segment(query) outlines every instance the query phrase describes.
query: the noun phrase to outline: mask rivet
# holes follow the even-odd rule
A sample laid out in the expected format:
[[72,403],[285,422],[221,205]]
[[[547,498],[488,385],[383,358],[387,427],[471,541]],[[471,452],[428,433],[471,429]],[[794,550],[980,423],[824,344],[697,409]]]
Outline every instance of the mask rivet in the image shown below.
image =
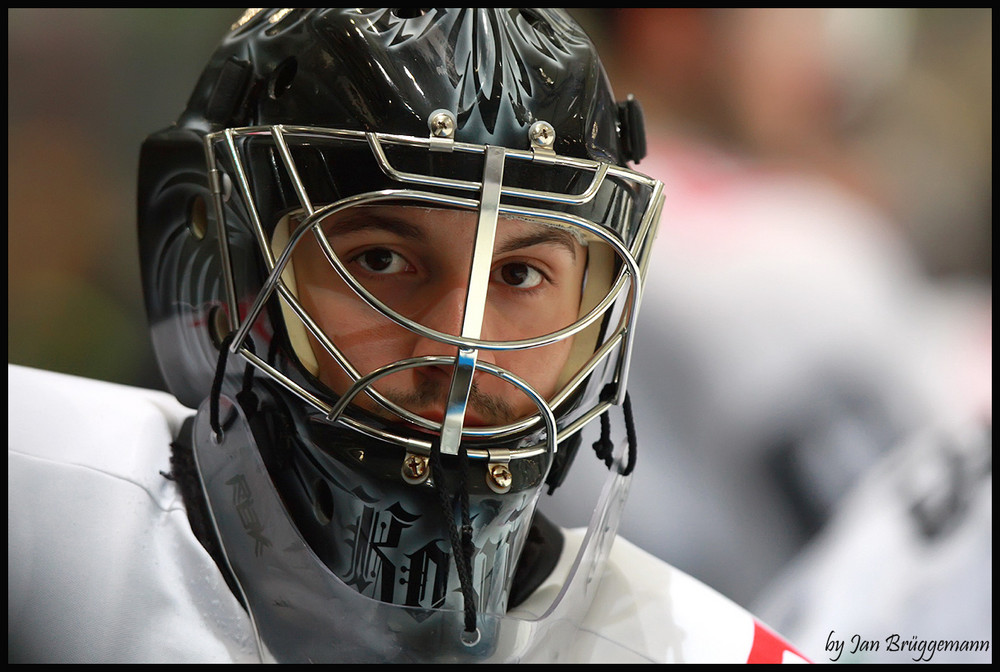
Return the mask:
[[427,480],[430,472],[428,457],[411,453],[407,453],[403,461],[401,472],[403,479],[409,483],[414,484],[418,484]]
[[487,466],[487,483],[492,490],[501,494],[510,490],[513,479],[512,473],[507,464],[498,464],[494,463]]
[[529,128],[528,135],[533,149],[552,150],[556,136],[554,127],[549,122],[543,121],[535,121]]
[[428,121],[428,125],[430,132],[431,138],[453,139],[455,134],[456,126],[457,126],[455,117],[449,110],[440,109],[433,112]]

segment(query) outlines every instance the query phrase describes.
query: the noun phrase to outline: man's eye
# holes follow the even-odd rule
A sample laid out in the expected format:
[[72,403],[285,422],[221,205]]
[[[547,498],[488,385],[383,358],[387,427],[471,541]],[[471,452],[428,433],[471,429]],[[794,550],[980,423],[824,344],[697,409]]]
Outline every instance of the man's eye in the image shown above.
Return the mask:
[[356,256],[353,260],[357,263],[365,270],[372,273],[381,274],[389,274],[398,273],[406,270],[408,265],[406,259],[397,253],[387,248],[375,248],[365,251]]
[[494,272],[494,278],[509,286],[521,289],[531,289],[537,287],[543,282],[544,278],[543,274],[533,267],[525,263],[517,262],[505,264]]

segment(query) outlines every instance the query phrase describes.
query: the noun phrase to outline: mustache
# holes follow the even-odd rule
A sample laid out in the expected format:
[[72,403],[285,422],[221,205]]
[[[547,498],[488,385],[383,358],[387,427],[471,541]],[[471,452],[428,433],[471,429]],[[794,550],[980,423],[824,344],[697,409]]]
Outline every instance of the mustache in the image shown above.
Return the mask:
[[[382,394],[391,401],[405,408],[419,408],[436,405],[443,407],[447,404],[449,387],[440,381],[424,379],[411,391],[386,391]],[[483,420],[496,425],[511,423],[517,419],[513,406],[503,399],[483,392],[474,381],[469,392],[468,408],[474,410]]]

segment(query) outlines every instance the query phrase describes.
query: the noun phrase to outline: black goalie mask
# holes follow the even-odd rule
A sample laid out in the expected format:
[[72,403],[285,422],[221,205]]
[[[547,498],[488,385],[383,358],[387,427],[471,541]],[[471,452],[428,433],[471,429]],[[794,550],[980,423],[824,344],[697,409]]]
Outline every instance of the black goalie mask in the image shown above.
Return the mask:
[[622,402],[644,271],[660,211],[660,183],[626,168],[644,152],[641,117],[633,100],[616,103],[591,42],[566,14],[553,10],[248,9],[215,52],[178,123],[145,140],[139,171],[139,232],[145,296],[155,350],[169,388],[183,402],[199,409],[191,440],[210,516],[266,657],[284,661],[444,661],[524,659],[544,640],[552,647],[585,610],[593,573],[608,549],[627,478],[616,472],[565,587],[541,619],[507,617],[512,582],[540,492],[561,482],[585,424]]

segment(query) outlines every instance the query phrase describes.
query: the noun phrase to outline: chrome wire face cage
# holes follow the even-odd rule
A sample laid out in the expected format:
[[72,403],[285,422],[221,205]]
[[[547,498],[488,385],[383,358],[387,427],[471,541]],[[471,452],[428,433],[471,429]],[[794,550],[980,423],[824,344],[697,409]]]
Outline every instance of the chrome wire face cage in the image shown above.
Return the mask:
[[[642,284],[662,204],[662,183],[616,165],[557,155],[548,148],[551,128],[532,126],[533,149],[527,151],[457,142],[447,136],[447,125],[432,119],[430,136],[418,137],[310,127],[278,126],[229,129],[205,136],[204,144],[210,175],[233,339],[229,348],[327,417],[367,435],[402,446],[410,453],[428,455],[436,433],[443,454],[457,454],[460,442],[466,441],[468,457],[493,461],[555,453],[556,446],[624,396]],[[345,213],[390,206],[430,208],[464,213],[475,226],[461,329],[452,334],[430,327],[403,312],[356,277],[330,243],[329,226]],[[592,250],[610,250],[610,272],[606,283],[572,323],[514,340],[490,340],[482,336],[498,222],[508,219],[570,232]],[[311,236],[337,275],[366,305],[390,322],[455,350],[456,355],[410,357],[367,371],[359,370],[305,307],[288,273],[297,247]],[[248,339],[274,296],[281,297],[286,327],[295,319],[350,378],[349,389],[332,390],[281,370],[254,350]],[[547,399],[520,375],[480,359],[482,352],[525,351],[576,338],[586,331],[600,330],[581,363],[562,377],[559,389]],[[387,398],[373,386],[388,375],[428,365],[451,368],[451,381],[443,420],[428,419]],[[538,411],[498,426],[466,426],[465,419],[472,379],[476,373],[497,377],[524,394]],[[228,240],[234,227],[249,227],[267,275],[260,287],[238,288]],[[373,401],[385,415],[399,419],[396,423],[371,422],[350,410],[359,396]],[[598,395],[581,407],[579,393],[596,370],[613,393]],[[503,457],[477,444],[476,440],[505,439],[523,436]],[[279,247],[274,242],[279,221],[288,222],[287,240]],[[598,282],[591,260],[586,282]]]

